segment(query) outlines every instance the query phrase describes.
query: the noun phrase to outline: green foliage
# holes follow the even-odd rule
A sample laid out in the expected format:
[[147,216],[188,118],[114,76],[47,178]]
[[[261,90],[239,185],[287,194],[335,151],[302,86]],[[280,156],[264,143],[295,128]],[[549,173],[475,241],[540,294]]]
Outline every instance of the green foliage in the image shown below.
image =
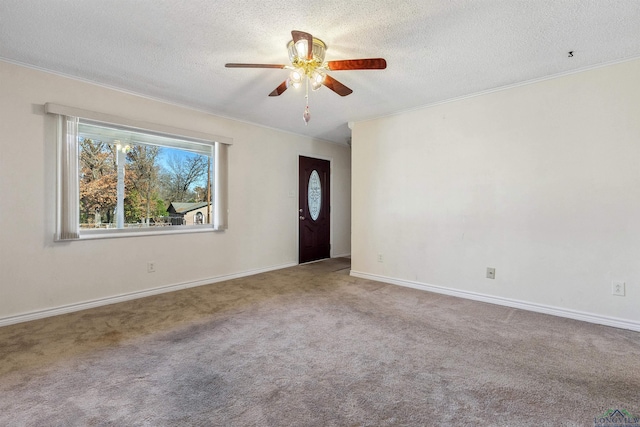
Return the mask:
[[125,223],[134,223],[139,222],[143,215],[143,210],[141,207],[141,197],[139,193],[135,188],[126,193],[127,195],[124,200],[124,205]]

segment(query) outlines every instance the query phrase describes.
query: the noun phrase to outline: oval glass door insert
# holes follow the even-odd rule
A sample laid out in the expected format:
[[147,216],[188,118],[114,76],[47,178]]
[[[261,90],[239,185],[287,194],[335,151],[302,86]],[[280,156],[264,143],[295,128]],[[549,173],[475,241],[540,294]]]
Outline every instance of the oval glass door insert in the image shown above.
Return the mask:
[[313,170],[310,176],[308,184],[308,202],[309,212],[311,217],[314,221],[318,219],[320,213],[321,205],[321,196],[322,192],[320,179],[317,171]]

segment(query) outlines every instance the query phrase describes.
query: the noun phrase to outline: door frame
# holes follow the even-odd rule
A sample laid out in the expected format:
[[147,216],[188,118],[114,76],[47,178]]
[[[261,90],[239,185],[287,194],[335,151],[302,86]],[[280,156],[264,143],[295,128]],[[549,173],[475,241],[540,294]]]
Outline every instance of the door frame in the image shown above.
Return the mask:
[[[329,175],[330,179],[329,188],[330,193],[329,198],[330,211],[329,214],[329,241],[330,247],[329,254],[329,258],[332,258],[334,253],[333,244],[333,211],[334,213],[333,202],[334,193],[333,189],[334,185],[333,172],[333,157],[320,155],[316,153],[298,152],[295,161],[296,166],[295,167],[296,184],[295,191],[295,206],[293,210],[295,223],[295,235],[297,252],[296,250],[297,263],[299,264],[300,247],[299,218],[299,202],[298,197],[300,189],[299,174],[299,161],[301,156],[322,160],[329,161]],[[309,263],[317,262],[322,260],[310,261]]]

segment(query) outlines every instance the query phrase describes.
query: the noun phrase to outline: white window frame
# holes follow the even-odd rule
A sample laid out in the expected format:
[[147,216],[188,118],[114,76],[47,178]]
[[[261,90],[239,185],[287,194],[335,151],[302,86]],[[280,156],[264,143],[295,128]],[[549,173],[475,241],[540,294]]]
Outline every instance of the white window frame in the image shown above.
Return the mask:
[[[57,116],[57,200],[55,241],[67,241],[102,238],[160,235],[183,233],[222,231],[228,229],[228,148],[233,142],[231,138],[174,128],[163,125],[133,120],[51,103],[46,103],[44,111]],[[189,227],[155,227],[131,229],[81,230],[79,226],[79,149],[77,127],[80,119],[98,122],[115,127],[123,127],[153,134],[211,145],[213,149],[213,180],[214,191],[212,219],[211,224]]]

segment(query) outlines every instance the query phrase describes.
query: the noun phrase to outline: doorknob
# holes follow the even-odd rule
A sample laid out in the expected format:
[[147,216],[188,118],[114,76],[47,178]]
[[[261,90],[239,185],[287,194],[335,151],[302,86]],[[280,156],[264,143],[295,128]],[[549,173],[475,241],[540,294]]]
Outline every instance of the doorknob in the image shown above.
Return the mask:
[[306,218],[303,216],[299,216],[300,221],[301,220],[304,220]]
[[303,213],[303,209],[299,209],[299,212],[302,213]]

